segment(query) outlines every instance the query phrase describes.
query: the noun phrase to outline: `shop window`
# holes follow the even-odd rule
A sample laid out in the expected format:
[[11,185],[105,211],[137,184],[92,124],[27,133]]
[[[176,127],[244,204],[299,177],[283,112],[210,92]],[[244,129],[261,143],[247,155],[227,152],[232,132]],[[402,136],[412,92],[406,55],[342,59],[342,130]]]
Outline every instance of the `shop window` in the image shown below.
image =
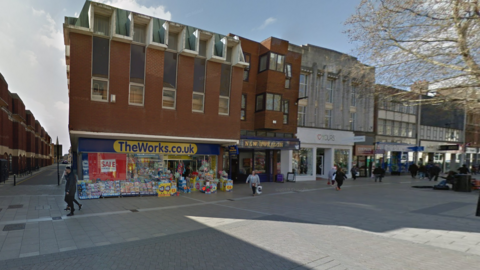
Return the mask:
[[130,85],[129,102],[130,105],[134,105],[143,106],[144,104],[144,89],[143,85],[131,83]]
[[266,152],[264,151],[255,151],[254,154],[254,161],[255,171],[260,174],[262,173],[266,173],[267,171],[266,156]]
[[143,46],[131,44],[130,68],[130,82],[141,84],[145,83],[144,82],[145,72],[145,47]]
[[241,107],[241,120],[244,121],[246,120],[246,110],[247,96],[246,94],[242,94]]
[[349,150],[343,149],[335,149],[334,152],[334,164],[341,168],[346,174],[348,174],[350,170],[349,165],[349,157],[350,155]]
[[264,55],[263,54],[260,58],[259,65],[259,72],[265,71],[267,68],[267,64],[269,55],[268,53]]
[[330,80],[327,80],[326,98],[326,102],[329,103],[333,103],[334,99],[334,93],[336,80],[329,79]]
[[94,33],[96,34],[108,36],[111,34],[109,34],[110,26],[110,20],[108,17],[95,14],[94,17]]
[[298,126],[305,126],[306,120],[306,107],[304,106],[298,106],[297,123]]
[[164,59],[164,66],[163,89],[163,98],[162,107],[169,109],[176,109],[176,91],[177,69],[177,55],[178,54],[166,51]]
[[285,87],[286,89],[290,89],[291,84],[292,72],[292,65],[287,63],[286,65],[285,63]]
[[290,101],[286,100],[281,101],[283,102],[283,124],[288,124],[289,107],[289,102]]
[[293,170],[297,175],[302,176],[309,176],[313,175],[313,149],[311,148],[302,148],[299,150],[295,150],[293,151],[292,166]]
[[244,58],[246,63],[247,61],[248,65],[248,66],[244,69],[243,78],[244,81],[248,81],[249,79],[250,66],[251,60],[251,55],[248,53],[244,53]]
[[260,94],[256,96],[256,111],[263,111],[264,109],[264,94]]
[[324,127],[327,128],[331,128],[332,124],[332,110],[326,110],[325,112],[325,116]]
[[194,76],[193,99],[193,105],[192,110],[196,112],[204,112],[204,103],[205,87],[206,59],[199,58],[195,58],[194,63]]
[[219,106],[219,114],[226,115],[230,114],[229,113],[229,109],[230,89],[231,67],[231,66],[226,64],[222,64],[221,75],[220,93]]
[[168,49],[172,50],[177,51],[178,35],[178,33],[173,33],[169,31],[168,36]]
[[281,111],[281,104],[282,96],[277,94],[273,94],[267,93],[266,96],[266,110],[275,111]]
[[308,85],[308,75],[302,74],[300,75],[299,92],[299,97],[305,97],[307,95]]
[[106,79],[92,79],[92,81],[91,100],[108,102],[108,80]]
[[135,24],[134,26],[134,30],[133,41],[145,44],[146,42],[146,26],[144,25],[139,25]]
[[92,47],[92,77],[103,78],[108,78],[109,72],[108,74],[109,68],[109,39],[97,37],[95,35],[92,40],[93,43]]

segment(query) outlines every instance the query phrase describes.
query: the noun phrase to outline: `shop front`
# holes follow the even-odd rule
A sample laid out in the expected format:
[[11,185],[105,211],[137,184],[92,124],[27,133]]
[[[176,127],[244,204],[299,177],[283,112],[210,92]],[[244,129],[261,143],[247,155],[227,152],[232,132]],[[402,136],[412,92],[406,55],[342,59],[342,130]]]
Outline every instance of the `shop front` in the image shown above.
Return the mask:
[[473,147],[466,147],[465,154],[465,163],[470,169],[472,166],[476,166],[478,163],[478,149]]
[[297,136],[300,140],[301,144],[301,149],[290,151],[291,157],[290,171],[295,172],[297,181],[311,181],[320,178],[327,178],[329,170],[335,165],[340,166],[349,176],[352,163],[352,148],[354,144],[354,132],[329,130],[310,128],[298,128],[297,132]]
[[354,155],[353,164],[357,166],[359,170],[359,177],[369,177],[372,173],[372,167],[374,160],[375,150],[375,146],[373,145],[365,145],[355,144],[354,151]]
[[424,147],[424,151],[419,154],[419,161],[423,164],[432,163],[437,164],[446,172],[450,170],[455,170],[461,166],[461,158],[462,150],[459,144],[441,142],[425,141],[421,140],[420,145]]
[[391,143],[377,142],[375,152],[375,167],[380,166],[387,172],[393,174],[399,174],[408,172],[408,168],[411,164],[415,162],[415,158],[414,154],[415,152],[416,146],[411,144],[397,143]]
[[157,189],[161,188],[165,196],[170,196],[171,191],[175,191],[180,187],[186,186],[185,178],[193,178],[187,190],[200,189],[201,185],[195,186],[195,178],[197,183],[208,178],[212,180],[216,179],[222,157],[220,153],[221,145],[215,144],[139,141],[106,139],[78,138],[78,155],[80,186],[79,198],[86,199],[113,196],[120,196],[161,195]]
[[230,158],[229,174],[234,183],[244,183],[253,170],[259,175],[261,182],[269,182],[277,180],[277,175],[283,174],[285,178],[288,171],[283,169],[285,166],[283,160],[287,158],[289,150],[300,149],[300,143],[298,139],[266,138],[245,137],[240,140],[238,147],[238,153],[234,150],[230,151],[229,160]]

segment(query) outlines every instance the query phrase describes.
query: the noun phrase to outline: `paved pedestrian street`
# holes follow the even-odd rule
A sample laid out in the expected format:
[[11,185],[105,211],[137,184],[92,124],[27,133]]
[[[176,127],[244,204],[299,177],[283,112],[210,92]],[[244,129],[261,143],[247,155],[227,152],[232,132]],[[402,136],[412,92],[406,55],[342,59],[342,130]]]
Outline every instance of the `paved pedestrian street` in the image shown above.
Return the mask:
[[263,195],[252,197],[248,185],[236,184],[232,193],[221,192],[209,195],[195,193],[166,198],[146,197],[112,198],[80,201],[84,206],[71,217],[66,217],[62,185],[28,185],[27,181],[17,186],[0,184],[0,269],[478,269],[480,262],[480,217],[475,216],[478,192],[465,193],[411,188],[412,185],[431,185],[427,180],[412,180],[406,176],[386,177],[382,183],[374,183],[371,178],[360,178],[355,181],[347,180],[341,191],[337,191],[322,181],[300,183],[263,183],[264,191]]

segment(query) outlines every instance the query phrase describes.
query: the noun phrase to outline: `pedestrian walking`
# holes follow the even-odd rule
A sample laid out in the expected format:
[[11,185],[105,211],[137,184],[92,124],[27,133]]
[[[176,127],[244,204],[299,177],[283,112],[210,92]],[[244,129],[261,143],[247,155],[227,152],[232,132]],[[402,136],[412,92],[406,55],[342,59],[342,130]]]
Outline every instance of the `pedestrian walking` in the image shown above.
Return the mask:
[[357,174],[359,170],[357,166],[356,165],[352,165],[352,167],[350,171],[352,175],[353,180],[356,180]]
[[73,216],[75,211],[73,203],[74,198],[76,191],[76,179],[75,174],[71,173],[71,169],[70,167],[66,167],[65,173],[66,183],[65,189],[66,195],[66,199],[69,209],[70,207],[70,213],[66,216]]
[[418,170],[418,174],[420,179],[424,179],[426,175],[426,167],[422,164],[421,163]]
[[246,183],[250,183],[250,185],[252,189],[253,195],[251,196],[255,196],[257,186],[261,185],[260,184],[260,180],[259,177],[253,169],[251,175],[249,175],[246,181]]
[[346,174],[342,171],[341,167],[338,167],[335,176],[335,180],[337,183],[336,191],[337,189],[337,191],[341,190],[341,186],[343,185],[343,181],[347,178]]
[[328,183],[326,184],[331,185],[329,184],[334,185],[335,183],[335,175],[337,170],[337,166],[334,165],[330,170],[328,174]]
[[433,178],[435,182],[436,180],[437,182],[440,173],[441,171],[440,167],[436,164],[435,164],[431,167],[430,172],[430,176],[429,180],[430,182]]
[[381,181],[382,183],[382,179],[385,175],[385,171],[384,169],[380,167],[376,167],[373,172],[375,179],[375,181],[376,183],[378,179],[380,183]]
[[[75,195],[73,198],[73,201],[78,207],[80,211],[83,205],[78,202],[75,198]],[[68,205],[67,195],[65,193],[65,196],[64,200],[67,204],[66,208],[63,210],[67,211],[70,211],[70,207]],[[67,186],[68,184],[68,180],[66,179],[66,184]],[[63,177],[65,177],[66,178],[65,173]]]
[[415,163],[413,163],[409,166],[408,170],[411,174],[412,178],[414,178],[415,179],[419,168],[418,167]]

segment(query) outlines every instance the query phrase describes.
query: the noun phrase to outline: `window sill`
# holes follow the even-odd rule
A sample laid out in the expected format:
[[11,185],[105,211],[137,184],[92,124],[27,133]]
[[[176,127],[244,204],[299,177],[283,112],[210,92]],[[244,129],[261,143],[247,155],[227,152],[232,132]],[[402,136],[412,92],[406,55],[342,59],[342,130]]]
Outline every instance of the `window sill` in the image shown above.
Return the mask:
[[221,113],[218,114],[224,116],[229,116],[229,114]]
[[192,110],[193,113],[197,113],[204,114],[204,111],[194,110]]
[[91,98],[91,101],[100,102],[108,103],[109,101],[108,100],[104,100],[96,99]]
[[144,105],[145,104],[141,104],[129,103],[129,105],[139,107],[143,107]]
[[174,106],[173,108],[171,107],[163,107],[162,105],[162,109],[173,110],[175,110]]

